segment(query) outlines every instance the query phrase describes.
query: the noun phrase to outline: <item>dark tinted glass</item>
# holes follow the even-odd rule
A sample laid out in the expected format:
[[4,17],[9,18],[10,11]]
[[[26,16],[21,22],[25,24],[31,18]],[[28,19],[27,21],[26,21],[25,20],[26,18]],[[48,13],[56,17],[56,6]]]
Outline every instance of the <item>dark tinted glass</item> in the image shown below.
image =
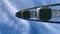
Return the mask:
[[31,12],[28,10],[24,10],[23,13],[23,18],[26,19],[30,19],[31,15]]
[[17,16],[15,17],[22,18],[22,13],[21,12],[17,12],[16,15]]
[[43,8],[39,10],[39,17],[41,20],[42,21],[48,21],[50,19],[51,19],[52,14],[51,16],[52,12],[50,8]]

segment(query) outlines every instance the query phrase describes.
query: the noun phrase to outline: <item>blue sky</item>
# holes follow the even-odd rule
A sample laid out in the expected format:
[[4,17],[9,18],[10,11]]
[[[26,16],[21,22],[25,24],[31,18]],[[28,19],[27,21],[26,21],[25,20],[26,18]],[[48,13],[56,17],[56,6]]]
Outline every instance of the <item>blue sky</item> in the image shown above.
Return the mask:
[[[39,22],[29,21],[17,18],[15,15],[16,12],[22,9],[23,9],[36,6],[47,5],[49,4],[60,3],[60,1],[58,0],[0,0],[0,34],[60,34],[60,24],[50,23],[43,22]],[[60,18],[56,19],[58,18],[54,19],[54,18],[51,20],[56,20],[60,19]]]

